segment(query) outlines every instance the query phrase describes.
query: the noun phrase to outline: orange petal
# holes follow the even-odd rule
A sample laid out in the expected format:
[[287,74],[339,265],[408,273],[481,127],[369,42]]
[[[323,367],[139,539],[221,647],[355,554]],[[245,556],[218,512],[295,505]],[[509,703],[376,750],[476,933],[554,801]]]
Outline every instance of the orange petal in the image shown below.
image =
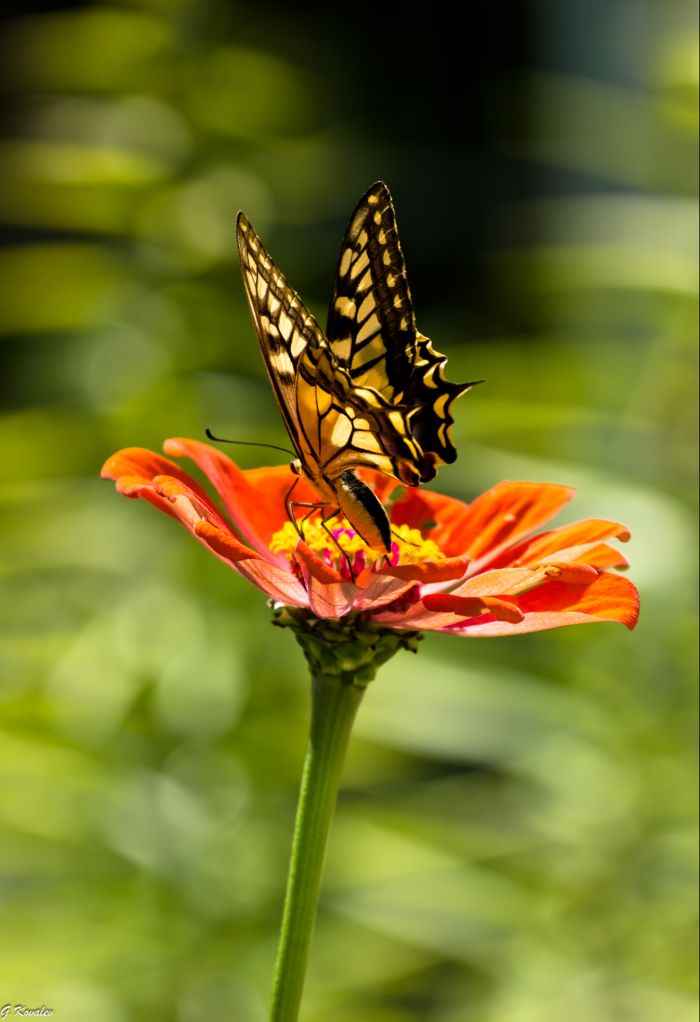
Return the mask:
[[199,520],[194,527],[194,534],[208,545],[219,556],[236,565],[243,561],[258,558],[256,552],[242,543],[231,532],[225,532],[213,524],[205,520]]
[[[551,558],[562,551],[574,548],[584,550],[587,546],[591,551],[602,541],[613,538],[625,543],[630,537],[630,533],[626,526],[616,522],[603,519],[588,519],[566,525],[534,537],[504,551],[495,559],[489,559],[489,567],[514,566],[538,563]],[[586,563],[591,563],[586,557]]]
[[390,510],[392,523],[397,525],[406,524],[412,528],[416,528],[427,538],[433,539],[445,553],[455,555],[464,554],[464,550],[454,545],[450,546],[450,536],[460,527],[468,510],[468,505],[458,499],[423,489],[406,489]]
[[119,491],[132,498],[142,498],[181,522],[199,541],[220,559],[246,577],[267,595],[279,601],[301,606],[309,605],[304,588],[291,573],[259,557],[255,551],[241,543],[232,532],[201,486],[177,465],[150,451],[138,448],[130,448],[118,452],[106,461],[102,471],[103,477],[115,479]]
[[453,591],[453,595],[475,597],[490,595],[500,596],[505,595],[514,595],[528,590],[542,583],[546,577],[543,570],[537,570],[527,567],[511,568],[496,569],[483,572],[468,579]]
[[586,615],[605,620],[621,622],[631,629],[636,625],[639,611],[639,599],[637,591],[633,584],[626,579],[610,573],[602,573],[592,582],[583,588],[579,586],[559,581],[550,582],[518,597],[518,604],[526,613],[559,611]]
[[503,621],[476,622],[462,629],[451,629],[459,634],[487,637],[520,634],[570,625],[607,621],[623,623],[628,629],[633,629],[637,623],[639,610],[639,598],[636,588],[625,578],[609,573],[602,573],[586,587],[555,581],[547,583],[516,598],[518,605],[525,615],[523,621],[512,625]]
[[341,575],[324,561],[300,539],[295,549],[295,557],[301,568],[310,608],[316,616],[326,619],[330,618],[337,619],[348,613],[359,590],[353,583],[343,580]]
[[209,499],[205,491],[183,472],[179,479],[168,475],[155,475],[149,480],[135,476],[121,476],[117,478],[116,486],[118,491],[131,498],[143,498],[182,523],[192,532],[196,523],[203,519],[209,520],[225,530],[230,531],[229,526]]
[[577,563],[587,565],[592,568],[617,567],[626,567],[628,563],[625,557],[617,550],[606,544],[592,542],[562,549],[546,556],[540,561],[534,561],[531,565],[532,569],[545,568],[552,564],[561,565],[572,565]]
[[414,582],[375,572],[370,569],[365,569],[358,577],[356,581],[360,590],[353,603],[353,611],[373,611],[395,601],[399,597],[414,587]]
[[[164,448],[168,454],[190,457],[208,478],[220,496],[231,520],[247,540],[264,556],[269,556],[269,544],[271,537],[287,519],[285,499],[297,479],[294,498],[301,501],[318,501],[317,497],[305,480],[294,475],[288,465],[264,468],[244,472],[229,458],[211,445],[191,439],[174,438],[165,441]],[[281,555],[275,559],[280,565],[285,558]]]
[[144,483],[151,483],[156,476],[167,476],[178,480],[202,500],[212,504],[205,490],[186,472],[177,464],[147,449],[133,447],[120,450],[105,461],[101,471],[101,477],[116,480],[119,491],[127,493],[119,480],[128,479],[133,487],[136,479]]
[[499,620],[510,622],[520,622],[523,618],[523,614],[513,602],[497,597],[463,597],[450,594],[433,594],[424,597],[423,602],[428,610],[456,615],[462,619],[480,616],[484,613],[489,613]]
[[629,567],[629,563],[627,559],[621,552],[607,544],[598,544],[586,553],[586,562],[591,565],[599,569],[612,568],[618,568],[623,569]]
[[555,484],[504,481],[479,496],[469,505],[425,491],[421,493],[421,498],[430,510],[437,524],[429,534],[447,555],[467,554],[472,560],[482,563],[497,556],[510,545],[519,541],[553,517],[575,493],[571,488]]
[[463,624],[466,618],[488,614],[489,621],[492,612],[504,620],[510,621],[521,620],[521,613],[518,608],[516,598],[509,596],[486,595],[461,596],[454,593],[433,593],[423,595],[417,603],[401,611],[393,610],[389,608],[374,615],[379,622],[398,629],[410,629],[433,630],[450,629]]
[[132,499],[142,498],[175,519],[180,521],[180,516],[175,509],[171,501],[157,493],[151,483],[147,483],[136,477],[120,477],[116,482],[116,490],[123,495]]
[[597,570],[585,563],[579,562],[552,562],[546,562],[543,566],[544,574],[550,578],[577,585],[585,585],[591,582],[598,574]]
[[[413,628],[436,630],[452,627],[465,618],[470,607],[477,608],[472,616],[482,613],[486,605],[485,601],[502,598],[507,607],[505,612],[512,616],[516,604],[515,595],[542,583],[546,577],[543,572],[527,568],[501,569],[483,573],[467,580],[450,593],[422,593],[421,601],[402,613],[395,613],[389,610],[380,614],[378,619],[383,623],[396,628]],[[449,608],[458,606],[462,609],[458,611]],[[460,599],[472,602],[459,603]]]
[[101,470],[101,477],[116,480],[123,476],[137,477],[146,480],[151,480],[155,475],[164,474],[171,474],[176,476],[180,473],[184,474],[178,465],[147,449],[136,447],[132,447],[119,450],[105,460]]
[[489,558],[521,539],[552,518],[575,495],[573,489],[557,484],[543,484],[504,481],[480,496],[470,505],[468,514],[461,527],[452,539],[461,544],[464,552],[469,553],[474,560]]
[[324,584],[329,584],[343,581],[342,576],[334,567],[330,566],[309,547],[301,538],[297,543],[294,553],[296,559],[304,570]]
[[301,504],[319,503],[319,496],[305,477],[296,476],[287,465],[257,468],[243,471],[244,478],[255,494],[256,508],[265,507],[265,522],[260,533],[268,540],[289,518],[286,507],[286,499],[292,484],[296,482],[292,498]]
[[262,558],[254,551],[243,544],[230,532],[225,532],[209,522],[202,520],[196,524],[193,531],[197,538],[221,560],[233,567],[269,597],[280,602],[300,606],[308,606],[309,601],[305,589],[290,571],[285,571],[277,565]]
[[376,574],[387,575],[406,581],[418,581],[425,584],[457,581],[465,575],[469,561],[469,557],[453,557],[438,561],[426,561],[419,564],[408,564],[382,567]]
[[317,617],[327,619],[340,619],[352,609],[357,590],[352,584],[346,582],[327,584],[321,583],[311,575],[307,581],[308,602],[311,610]]

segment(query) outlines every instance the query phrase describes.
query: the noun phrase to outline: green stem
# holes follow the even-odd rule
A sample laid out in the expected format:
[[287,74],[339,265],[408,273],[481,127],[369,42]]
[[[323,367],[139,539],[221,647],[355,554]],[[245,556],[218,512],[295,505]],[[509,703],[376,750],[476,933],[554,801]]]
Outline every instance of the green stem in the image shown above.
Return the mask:
[[318,673],[313,676],[311,727],[298,804],[270,1013],[270,1022],[297,1022],[309,950],[315,919],[328,835],[336,801],[347,745],[356,713],[364,693],[364,685],[356,685],[340,677]]

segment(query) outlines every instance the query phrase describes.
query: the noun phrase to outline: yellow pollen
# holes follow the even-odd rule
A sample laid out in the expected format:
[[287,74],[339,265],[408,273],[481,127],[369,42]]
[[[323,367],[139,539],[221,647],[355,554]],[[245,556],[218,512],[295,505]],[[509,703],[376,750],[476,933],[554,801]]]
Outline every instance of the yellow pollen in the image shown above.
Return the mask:
[[[312,550],[333,566],[340,569],[347,564],[348,559],[356,568],[385,566],[387,557],[393,565],[402,564],[418,564],[445,560],[445,555],[433,540],[423,538],[420,531],[405,524],[391,526],[392,551],[388,556],[382,551],[368,547],[345,518],[337,517],[329,521],[325,529],[318,520],[299,522],[305,543]],[[299,537],[298,529],[288,520],[271,538],[270,549],[272,553],[283,553],[291,562]],[[358,555],[362,556],[363,564],[355,564]]]

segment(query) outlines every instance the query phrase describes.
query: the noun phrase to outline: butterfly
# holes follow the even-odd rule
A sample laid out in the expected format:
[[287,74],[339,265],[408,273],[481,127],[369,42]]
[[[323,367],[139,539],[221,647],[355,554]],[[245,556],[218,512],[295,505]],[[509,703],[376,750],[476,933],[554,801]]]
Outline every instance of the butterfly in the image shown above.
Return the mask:
[[390,525],[386,510],[368,484],[355,475],[356,468],[373,468],[411,487],[432,479],[439,464],[453,462],[457,455],[450,435],[452,402],[475,383],[449,383],[444,376],[445,359],[417,329],[391,195],[384,182],[376,182],[359,201],[345,233],[332,290],[325,333],[277,267],[243,213],[237,217],[237,239],[244,286],[269,379],[297,455],[291,466],[297,477],[305,475],[320,498],[317,504],[295,502],[287,495],[287,514],[298,529],[294,508],[320,509],[322,525],[341,513],[369,547],[391,551]]

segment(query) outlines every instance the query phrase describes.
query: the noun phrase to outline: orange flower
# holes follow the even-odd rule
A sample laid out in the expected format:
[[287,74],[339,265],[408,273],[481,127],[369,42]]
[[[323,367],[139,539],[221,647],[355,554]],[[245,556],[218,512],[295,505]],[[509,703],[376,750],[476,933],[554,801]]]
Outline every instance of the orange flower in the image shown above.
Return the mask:
[[[181,522],[209,550],[277,603],[305,609],[320,619],[339,619],[354,612],[394,630],[434,630],[473,636],[509,635],[596,621],[618,621],[633,629],[638,618],[638,594],[631,582],[605,569],[626,567],[626,560],[608,541],[629,539],[626,527],[603,519],[589,519],[534,535],[575,493],[565,485],[503,481],[469,503],[425,490],[401,490],[392,503],[398,484],[379,474],[363,473],[385,505],[391,505],[393,544],[390,558],[368,549],[345,522],[332,521],[325,532],[314,515],[303,527],[305,540],[300,540],[287,516],[285,498],[295,478],[287,466],[243,471],[214,447],[196,440],[170,439],[163,446],[168,455],[190,457],[212,483],[229,518],[225,518],[204,489],[173,461],[142,448],[127,448],[110,457],[102,468],[103,477],[114,479],[120,494],[145,499]],[[308,482],[300,478],[294,493],[295,501],[317,500]]]

